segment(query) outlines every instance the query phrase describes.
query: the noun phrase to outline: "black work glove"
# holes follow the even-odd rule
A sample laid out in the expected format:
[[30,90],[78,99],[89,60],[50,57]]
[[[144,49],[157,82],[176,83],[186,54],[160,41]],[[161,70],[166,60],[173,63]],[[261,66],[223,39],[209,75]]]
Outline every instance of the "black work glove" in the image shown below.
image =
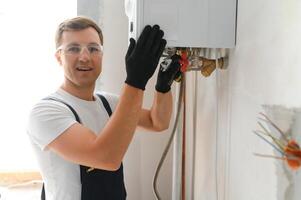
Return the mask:
[[173,80],[174,80],[179,76],[181,75],[180,68],[180,61],[181,57],[180,56],[175,54],[170,58],[165,59],[164,61],[160,63],[160,68],[158,73],[157,82],[155,87],[158,92],[165,93],[169,91],[170,91]]
[[151,78],[155,71],[166,44],[166,40],[162,39],[164,34],[164,33],[157,24],[152,27],[148,25],[144,29],[139,38],[137,44],[133,38],[130,39],[130,44],[125,58],[126,64],[126,68],[127,76],[125,82],[126,83],[136,88],[144,90],[148,80]]

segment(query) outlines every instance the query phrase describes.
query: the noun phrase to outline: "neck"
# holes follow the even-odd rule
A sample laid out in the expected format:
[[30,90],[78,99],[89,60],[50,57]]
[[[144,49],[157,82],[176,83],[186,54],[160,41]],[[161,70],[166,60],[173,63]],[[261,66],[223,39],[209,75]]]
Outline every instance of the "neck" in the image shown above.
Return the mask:
[[87,87],[80,87],[73,84],[72,85],[68,84],[66,82],[62,84],[60,88],[64,90],[72,95],[84,100],[89,101],[93,101],[94,99],[93,95],[94,91],[95,85]]

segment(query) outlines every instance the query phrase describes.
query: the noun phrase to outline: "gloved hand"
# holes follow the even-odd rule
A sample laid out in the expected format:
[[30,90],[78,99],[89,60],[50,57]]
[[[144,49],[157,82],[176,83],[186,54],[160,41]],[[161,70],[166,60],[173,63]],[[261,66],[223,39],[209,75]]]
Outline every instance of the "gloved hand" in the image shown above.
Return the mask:
[[130,39],[130,43],[125,59],[127,76],[125,82],[129,85],[144,90],[148,80],[151,78],[155,71],[166,44],[166,40],[163,37],[164,33],[157,24],[152,27],[148,25],[144,29],[139,38],[137,44],[133,38]]
[[164,60],[164,61],[160,63],[160,68],[158,73],[157,82],[155,87],[158,92],[165,93],[169,91],[173,82],[177,77],[181,75],[180,66],[180,61],[181,57],[179,55],[175,54],[170,58]]

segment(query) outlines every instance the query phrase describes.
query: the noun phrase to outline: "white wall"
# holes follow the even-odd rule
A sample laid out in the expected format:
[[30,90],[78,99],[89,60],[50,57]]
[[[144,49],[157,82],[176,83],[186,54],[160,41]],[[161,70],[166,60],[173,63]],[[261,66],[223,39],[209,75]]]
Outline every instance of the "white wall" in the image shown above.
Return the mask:
[[256,124],[259,111],[265,111],[260,106],[264,104],[271,105],[282,105],[288,108],[296,107],[300,107],[301,103],[301,81],[300,77],[301,71],[301,60],[299,59],[301,54],[301,1],[293,0],[284,1],[280,0],[252,1],[243,0],[239,1],[238,8],[237,41],[237,48],[232,52],[228,75],[229,83],[229,93],[231,100],[230,112],[231,142],[231,149],[229,193],[228,199],[242,199],[246,200],[257,199],[282,199],[280,200],[289,199],[284,197],[284,193],[287,186],[284,182],[281,188],[279,182],[284,174],[276,174],[275,171],[282,162],[269,159],[264,159],[253,156],[253,152],[272,154],[271,147],[259,140],[251,131],[259,128]]
[[[26,131],[29,113],[34,104],[57,89],[63,80],[62,69],[56,62],[54,54],[55,50],[54,39],[55,31],[58,24],[63,20],[76,14],[76,2],[69,0],[63,2],[58,0],[44,2],[37,0],[18,1],[0,0],[0,22],[1,26],[0,37],[0,47],[1,69],[0,89],[1,93],[0,107],[1,113],[0,119],[1,123],[0,144],[0,172],[33,171],[38,171],[38,165]],[[24,49],[16,52],[16,46]]]
[[[284,116],[288,109],[301,106],[301,81],[300,77],[301,71],[301,62],[300,58],[301,52],[301,1],[293,0],[268,0],[264,1],[258,0],[253,1],[242,0],[238,2],[237,33],[237,47],[231,51],[229,67],[227,71],[219,71],[207,80],[199,76],[198,117],[197,160],[196,166],[195,199],[207,200],[216,199],[216,188],[218,188],[218,199],[237,200],[269,200],[300,199],[300,188],[296,189],[296,185],[300,185],[299,173],[289,171],[289,176],[285,173],[283,161],[260,158],[253,155],[254,152],[273,155],[273,149],[251,132],[258,129],[257,120],[258,112],[267,112],[261,105],[274,105],[274,118],[278,122],[291,120]],[[225,144],[216,146],[216,131],[218,136],[217,142]],[[223,158],[227,155],[225,163],[218,164]],[[216,147],[219,153],[216,166]],[[215,176],[223,172],[225,177]],[[300,132],[295,137],[300,138]],[[224,147],[224,153],[219,151]],[[280,112],[282,108],[286,111]],[[277,108],[275,105],[282,105]],[[218,186],[215,185],[218,179]]]

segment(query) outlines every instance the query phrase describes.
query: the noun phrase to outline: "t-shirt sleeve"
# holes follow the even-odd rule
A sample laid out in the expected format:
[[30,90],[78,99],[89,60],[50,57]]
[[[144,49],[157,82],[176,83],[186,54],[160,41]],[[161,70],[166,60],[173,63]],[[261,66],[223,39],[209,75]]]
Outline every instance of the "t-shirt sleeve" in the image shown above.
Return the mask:
[[54,101],[50,100],[43,100],[35,105],[30,113],[28,125],[27,132],[31,140],[39,146],[42,150],[46,150],[47,145],[49,144],[60,135],[67,129],[72,125],[77,122],[71,110],[65,105],[59,102]]

